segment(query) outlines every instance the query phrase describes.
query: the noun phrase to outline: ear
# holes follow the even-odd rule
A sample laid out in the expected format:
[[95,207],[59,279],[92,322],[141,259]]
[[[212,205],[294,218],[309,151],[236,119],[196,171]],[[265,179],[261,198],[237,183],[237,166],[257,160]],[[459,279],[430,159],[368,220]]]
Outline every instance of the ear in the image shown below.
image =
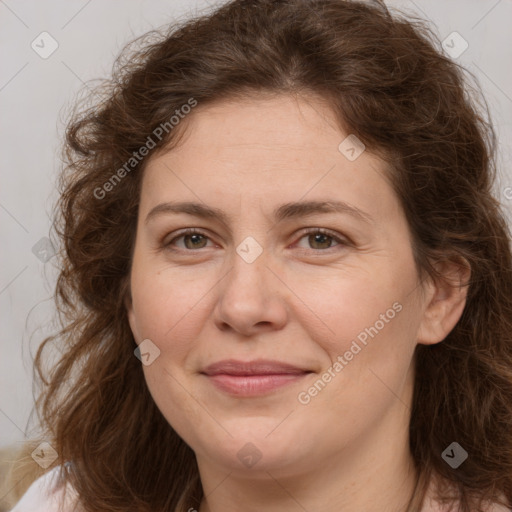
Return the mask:
[[462,315],[466,303],[467,293],[471,272],[469,263],[464,258],[462,262],[446,261],[434,265],[442,277],[435,280],[430,280],[427,286],[425,295],[426,307],[418,330],[417,343],[428,345],[435,344],[443,341],[456,325]]

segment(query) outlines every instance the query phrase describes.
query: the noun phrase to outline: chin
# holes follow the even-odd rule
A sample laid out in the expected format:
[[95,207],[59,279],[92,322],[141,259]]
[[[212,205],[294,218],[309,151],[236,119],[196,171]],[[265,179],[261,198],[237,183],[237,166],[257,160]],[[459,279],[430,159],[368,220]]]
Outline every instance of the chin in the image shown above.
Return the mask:
[[279,425],[283,418],[271,418],[267,417],[258,419],[252,418],[239,419],[235,421],[227,422],[218,421],[232,434],[231,436],[219,427],[220,435],[204,437],[200,440],[202,452],[230,471],[247,471],[254,475],[260,471],[278,472],[282,474],[288,474],[296,473],[300,466],[311,458],[311,454],[318,450],[318,443],[313,441],[310,447],[308,442],[319,438],[310,429],[304,430],[310,432],[306,440],[304,435]]

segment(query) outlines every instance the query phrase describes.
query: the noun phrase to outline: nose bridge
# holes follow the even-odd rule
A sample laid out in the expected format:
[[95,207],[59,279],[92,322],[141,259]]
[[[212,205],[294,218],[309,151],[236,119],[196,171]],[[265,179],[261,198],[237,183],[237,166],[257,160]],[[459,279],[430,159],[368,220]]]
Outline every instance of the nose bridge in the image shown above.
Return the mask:
[[219,327],[225,329],[228,324],[232,329],[249,335],[257,326],[270,325],[274,328],[281,328],[286,319],[286,308],[283,302],[283,298],[277,291],[271,282],[273,275],[267,267],[270,263],[271,255],[254,239],[247,237],[236,248],[232,255],[230,262],[231,267],[227,274],[219,291],[219,295],[215,310],[215,320]]
[[224,296],[231,293],[240,300],[244,297],[251,300],[262,299],[269,292],[268,281],[268,272],[267,265],[269,262],[269,252],[264,250],[263,246],[252,237],[247,237],[236,247],[231,259],[231,269],[226,278]]

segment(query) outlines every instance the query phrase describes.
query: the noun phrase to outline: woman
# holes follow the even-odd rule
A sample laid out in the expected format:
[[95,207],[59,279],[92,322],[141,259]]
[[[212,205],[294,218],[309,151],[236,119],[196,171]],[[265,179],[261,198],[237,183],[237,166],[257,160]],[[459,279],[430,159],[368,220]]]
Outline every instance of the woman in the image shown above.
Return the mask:
[[[342,0],[234,0],[209,15],[189,21],[119,64],[102,101],[72,121],[67,131],[67,171],[63,174],[59,232],[65,248],[57,291],[64,322],[60,337],[63,353],[38,403],[51,443],[59,455],[52,471],[39,480],[14,510],[30,510],[30,499],[68,500],[63,510],[163,511],[449,511],[504,511],[512,501],[512,292],[510,234],[491,190],[495,172],[492,128],[469,101],[460,69],[437,50],[434,38],[423,25],[390,15],[383,6]],[[35,362],[42,378],[44,345]]]

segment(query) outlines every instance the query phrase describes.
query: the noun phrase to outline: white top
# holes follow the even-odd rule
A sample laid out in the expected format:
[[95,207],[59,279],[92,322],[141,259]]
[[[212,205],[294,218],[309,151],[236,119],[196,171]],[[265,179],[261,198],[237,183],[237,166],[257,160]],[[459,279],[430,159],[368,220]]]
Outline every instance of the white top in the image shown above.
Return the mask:
[[66,488],[62,484],[58,479],[61,466],[57,466],[34,481],[11,512],[74,512],[77,501],[77,493],[71,486],[67,485],[67,492],[64,492]]
[[[58,478],[60,466],[57,466],[35,481],[29,488],[11,512],[75,512],[75,508],[78,502],[76,492],[72,487],[68,486],[68,492],[64,493],[64,488]],[[426,501],[421,511],[430,512],[444,512],[445,509],[436,504],[432,500],[428,492],[427,494]],[[485,512],[510,512],[510,509],[493,503]]]

